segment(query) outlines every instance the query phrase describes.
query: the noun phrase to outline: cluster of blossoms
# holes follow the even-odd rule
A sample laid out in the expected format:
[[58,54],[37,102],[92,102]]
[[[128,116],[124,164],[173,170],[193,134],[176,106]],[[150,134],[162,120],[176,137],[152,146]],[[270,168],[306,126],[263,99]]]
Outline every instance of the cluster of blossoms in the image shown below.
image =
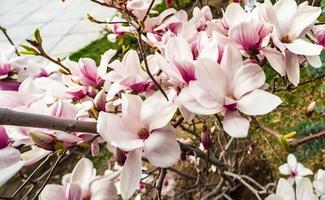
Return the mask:
[[[0,107],[30,113],[46,115],[61,118],[97,122],[97,130],[99,134],[75,132],[70,133],[37,128],[0,127],[0,185],[4,184],[23,167],[34,163],[58,150],[67,149],[82,143],[90,142],[93,156],[99,153],[101,143],[107,143],[108,148],[115,154],[122,168],[102,176],[97,176],[90,161],[86,159],[79,161],[72,173],[63,179],[63,185],[48,185],[39,197],[43,199],[114,199],[119,192],[123,199],[129,199],[141,185],[143,174],[142,158],[147,159],[154,167],[167,168],[179,161],[181,153],[176,130],[170,123],[176,113],[180,113],[186,121],[190,121],[196,115],[219,115],[223,117],[222,123],[224,131],[232,137],[237,138],[247,137],[249,129],[249,117],[267,114],[277,108],[282,102],[280,98],[269,92],[263,67],[266,62],[281,76],[287,76],[289,81],[295,86],[299,85],[300,67],[305,61],[317,68],[322,65],[319,56],[324,46],[325,27],[314,25],[321,12],[321,8],[309,6],[305,3],[299,5],[293,0],[279,0],[274,5],[268,0],[263,3],[257,3],[255,8],[248,12],[236,3],[229,4],[221,19],[213,19],[210,7],[195,8],[191,19],[184,10],[167,9],[155,17],[146,16],[151,3],[144,0],[111,1],[118,9],[125,9],[139,20],[144,19],[144,31],[140,39],[157,51],[140,60],[137,50],[128,50],[121,60],[113,59],[117,52],[111,49],[102,55],[99,67],[91,58],[82,58],[77,62],[66,59],[61,63],[71,72],[63,75],[57,66],[39,66],[30,62],[25,56],[15,56],[14,47],[0,45]],[[287,165],[281,167],[281,172],[301,177],[310,173],[290,157]],[[112,33],[110,39],[137,31],[135,27],[114,23],[110,25]],[[281,178],[276,196],[272,195],[267,199],[296,199],[281,196],[283,187],[293,192],[291,184]],[[318,171],[314,185],[319,195],[324,194],[324,171]],[[304,188],[310,188],[310,181],[303,179],[297,183],[297,195]],[[22,145],[30,146],[31,150],[21,153],[16,147]],[[116,18],[116,22],[124,20]],[[115,188],[117,181],[119,186]]]
[[[276,194],[272,194],[265,199],[268,200],[319,200],[317,199],[324,200],[325,198],[325,170],[319,169],[317,173],[315,174],[313,184],[307,176],[313,174],[311,170],[304,167],[301,163],[297,162],[296,157],[290,153],[288,156],[287,163],[283,164],[279,168],[281,174],[289,176],[287,180],[283,178],[280,179],[276,190]],[[294,184],[296,187],[296,191],[293,187]]]

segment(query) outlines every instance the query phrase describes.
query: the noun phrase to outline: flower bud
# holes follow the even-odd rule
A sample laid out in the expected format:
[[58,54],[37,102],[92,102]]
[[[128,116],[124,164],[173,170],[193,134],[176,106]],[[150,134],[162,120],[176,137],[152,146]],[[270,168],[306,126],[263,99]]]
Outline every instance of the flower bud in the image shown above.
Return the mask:
[[186,161],[187,159],[186,152],[182,152],[180,156],[180,160],[182,161]]
[[4,148],[5,147],[9,144],[10,140],[8,136],[4,127],[2,126],[0,126],[0,149]]
[[46,150],[53,151],[55,150],[56,140],[57,139],[53,136],[42,132],[31,132],[30,131],[29,136],[36,146],[38,146]]
[[123,166],[125,162],[127,157],[126,156],[125,152],[118,148],[116,148],[114,157],[118,164],[118,165]]
[[313,113],[315,109],[316,102],[314,101],[312,102],[308,105],[308,106],[306,110],[306,115],[307,117],[311,117],[311,116]]
[[100,148],[98,142],[94,141],[96,142],[91,143],[91,152],[93,157],[98,156]]
[[208,149],[211,144],[211,140],[209,134],[209,132],[208,131],[205,131],[201,132],[201,134],[200,139],[202,144],[205,149]]
[[99,110],[104,111],[105,111],[106,101],[106,95],[104,90],[102,90],[99,92],[98,93],[94,99],[94,103]]

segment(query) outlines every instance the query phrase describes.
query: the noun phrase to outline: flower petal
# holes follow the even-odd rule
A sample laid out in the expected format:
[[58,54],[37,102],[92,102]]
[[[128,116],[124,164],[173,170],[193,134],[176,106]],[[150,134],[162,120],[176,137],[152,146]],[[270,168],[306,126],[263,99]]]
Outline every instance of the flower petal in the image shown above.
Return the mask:
[[298,56],[288,51],[285,52],[285,57],[286,71],[288,78],[291,83],[296,86],[299,84],[300,78],[300,72],[299,61]]
[[286,200],[295,200],[295,192],[291,184],[284,179],[282,178],[280,178],[277,188],[276,193],[277,196],[281,197],[281,199]]
[[161,128],[167,125],[174,115],[177,109],[177,105],[174,103],[169,101],[162,95],[160,91],[158,91],[146,99],[143,103],[141,111],[141,118],[147,126],[148,124],[149,126],[149,131],[151,131],[155,129]]
[[181,152],[179,145],[174,134],[169,132],[160,130],[156,130],[151,134],[149,138],[145,140],[144,149],[145,156],[149,161],[152,164],[158,167],[162,167],[164,168],[169,167],[176,163],[179,160]]
[[311,56],[316,56],[320,55],[321,52],[323,48],[321,45],[314,44],[301,39],[298,39],[290,43],[285,44],[285,45],[290,52],[300,55]]
[[130,140],[137,139],[138,137],[136,133],[138,132],[132,132],[125,130],[124,126],[121,124],[121,120],[119,116],[116,115],[111,113],[107,113],[102,111],[99,114],[97,126],[97,130],[100,135],[108,142],[114,141],[117,140]]
[[320,56],[306,56],[307,62],[312,66],[315,68],[320,68],[322,66],[322,62],[321,61]]
[[248,133],[249,127],[249,121],[240,115],[238,111],[226,111],[223,122],[223,127],[224,129],[231,137],[238,138],[246,137]]
[[130,131],[135,131],[136,133],[139,129],[143,128],[141,122],[141,118],[142,100],[140,96],[123,93],[122,96],[122,124],[127,125],[128,126],[124,126]]
[[272,68],[276,71],[282,76],[286,75],[285,74],[285,63],[283,54],[277,50],[273,48],[267,47],[260,50],[266,58],[270,64]]
[[45,187],[42,191],[39,197],[39,200],[61,200],[65,199],[65,190],[64,186],[60,185],[53,184],[49,184],[45,186]]
[[263,115],[272,111],[273,110],[282,103],[282,100],[277,96],[263,90],[257,89],[245,95],[238,101],[237,105],[237,109],[244,113],[248,115]]
[[242,56],[238,48],[231,44],[228,44],[225,48],[222,58],[220,66],[222,71],[224,72],[227,77],[228,80],[231,81],[231,77],[233,77],[237,70],[243,65]]
[[141,161],[142,154],[142,150],[135,150],[130,152],[129,152],[121,173],[120,181],[121,193],[123,200],[129,199],[134,193],[139,186],[140,181],[142,172],[142,159]]
[[88,187],[91,180],[95,176],[94,171],[95,170],[93,164],[90,160],[86,158],[81,158],[83,159],[80,159],[74,168],[71,174],[70,179],[70,183],[75,183],[79,185],[82,188],[83,192],[88,190]]
[[292,169],[296,169],[298,163],[296,158],[293,154],[289,154],[287,158],[287,162],[290,168]]
[[124,151],[132,151],[136,149],[142,148],[144,144],[142,139],[136,139],[132,140],[116,140],[111,142],[111,146],[112,145],[119,148]]
[[239,68],[234,76],[232,84],[233,92],[233,94],[236,99],[240,99],[241,97],[247,93],[260,87],[265,83],[265,75],[263,70],[259,65],[255,64],[248,64]]

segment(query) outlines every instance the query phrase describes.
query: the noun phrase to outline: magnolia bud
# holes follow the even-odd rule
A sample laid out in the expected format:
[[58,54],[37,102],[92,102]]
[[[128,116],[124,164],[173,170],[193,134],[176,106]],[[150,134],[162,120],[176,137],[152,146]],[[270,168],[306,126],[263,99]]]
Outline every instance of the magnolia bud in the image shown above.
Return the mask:
[[115,157],[116,162],[117,160],[118,165],[123,166],[125,162],[127,157],[126,156],[125,152],[118,148],[116,148],[114,157]]
[[180,160],[182,161],[186,161],[187,159],[186,152],[182,152],[180,156]]
[[96,142],[91,143],[91,152],[93,157],[98,156],[100,148],[98,142],[94,141]]
[[168,7],[172,6],[173,0],[165,0],[165,2]]
[[46,150],[53,151],[55,150],[56,140],[57,139],[53,136],[42,132],[31,132],[30,131],[29,136],[36,146],[38,146]]
[[202,144],[205,149],[208,149],[211,144],[210,135],[209,137],[209,133],[208,131],[205,131],[201,132],[201,134],[200,139]]
[[311,116],[313,113],[315,108],[316,102],[314,101],[312,102],[308,105],[308,106],[306,110],[306,115],[307,117],[311,117]]
[[94,103],[99,110],[104,111],[105,111],[106,101],[106,94],[104,90],[102,90],[99,92],[98,93],[94,99]]
[[10,140],[8,136],[4,127],[2,126],[0,126],[0,149],[4,148],[5,147],[9,144]]

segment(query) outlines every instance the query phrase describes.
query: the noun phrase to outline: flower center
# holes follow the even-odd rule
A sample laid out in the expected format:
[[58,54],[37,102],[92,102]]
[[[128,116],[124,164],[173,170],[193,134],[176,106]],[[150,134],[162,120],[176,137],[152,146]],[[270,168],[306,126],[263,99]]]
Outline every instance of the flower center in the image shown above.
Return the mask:
[[291,172],[291,176],[295,177],[296,175],[297,177],[297,171],[296,170],[292,170]]
[[281,42],[284,43],[290,43],[291,42],[289,36],[290,35],[285,35],[281,38]]
[[143,140],[148,138],[149,136],[149,131],[145,128],[140,128],[142,129],[138,130],[138,136],[140,139],[144,139]]

